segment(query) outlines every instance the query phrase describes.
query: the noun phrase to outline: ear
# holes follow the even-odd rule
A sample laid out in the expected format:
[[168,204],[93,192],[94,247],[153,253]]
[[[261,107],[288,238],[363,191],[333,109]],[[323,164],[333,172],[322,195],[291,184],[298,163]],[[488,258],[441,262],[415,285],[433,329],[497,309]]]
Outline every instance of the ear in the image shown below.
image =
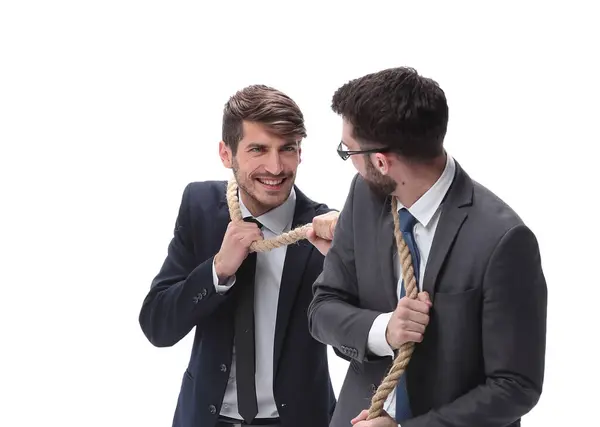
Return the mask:
[[226,168],[231,169],[233,165],[233,157],[232,150],[223,142],[225,141],[220,141],[219,144],[219,155],[223,164]]
[[381,153],[375,153],[371,158],[374,167],[383,175],[388,175],[390,170],[391,165],[390,160],[385,154]]

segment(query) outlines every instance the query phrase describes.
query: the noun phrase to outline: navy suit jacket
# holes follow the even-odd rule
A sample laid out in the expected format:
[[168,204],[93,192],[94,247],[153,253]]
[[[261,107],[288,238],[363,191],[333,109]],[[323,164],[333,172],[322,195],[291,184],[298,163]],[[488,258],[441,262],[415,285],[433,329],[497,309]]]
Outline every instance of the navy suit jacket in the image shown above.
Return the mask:
[[[232,355],[237,287],[222,295],[216,292],[213,280],[212,267],[214,255],[219,251],[230,218],[225,195],[227,182],[221,181],[193,182],[185,188],[168,254],[142,305],[139,321],[144,334],[152,344],[158,347],[173,346],[196,327],[190,360],[184,373],[173,421],[173,427],[211,427],[216,424],[228,379]],[[305,239],[288,247],[283,270],[278,305],[274,349],[274,371],[273,390],[282,425],[286,427],[327,427],[336,402],[329,375],[326,346],[309,335],[307,309],[312,299],[312,285],[322,270],[324,256]],[[296,203],[293,227],[311,222],[314,216],[331,211],[326,205],[313,202],[296,187]]]

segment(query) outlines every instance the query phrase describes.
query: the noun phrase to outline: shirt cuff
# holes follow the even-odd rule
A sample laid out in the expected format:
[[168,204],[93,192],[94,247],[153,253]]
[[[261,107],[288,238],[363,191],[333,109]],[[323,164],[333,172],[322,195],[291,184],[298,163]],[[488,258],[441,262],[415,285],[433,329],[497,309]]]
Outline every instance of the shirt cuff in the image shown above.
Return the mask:
[[227,279],[226,283],[223,284],[219,283],[219,280],[216,272],[214,259],[213,261],[212,266],[212,268],[213,280],[216,292],[221,294],[225,293],[232,287],[235,282],[236,276],[232,276]]
[[369,332],[367,345],[370,352],[378,356],[394,356],[393,350],[387,342],[386,335],[387,326],[393,313],[384,313],[377,316],[373,323]]

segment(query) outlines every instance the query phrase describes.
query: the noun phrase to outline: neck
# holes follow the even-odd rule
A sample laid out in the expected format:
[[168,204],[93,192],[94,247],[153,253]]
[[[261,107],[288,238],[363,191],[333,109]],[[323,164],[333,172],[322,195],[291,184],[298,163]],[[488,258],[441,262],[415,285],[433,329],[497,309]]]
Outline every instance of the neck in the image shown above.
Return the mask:
[[394,178],[397,184],[396,190],[392,193],[405,207],[409,208],[431,188],[440,177],[445,168],[446,162],[446,153],[426,163],[412,163],[404,161],[402,173],[398,176]]
[[267,212],[272,209],[272,208],[265,205],[261,203],[249,195],[244,190],[240,188],[239,192],[241,200],[250,213],[254,217],[259,217]]

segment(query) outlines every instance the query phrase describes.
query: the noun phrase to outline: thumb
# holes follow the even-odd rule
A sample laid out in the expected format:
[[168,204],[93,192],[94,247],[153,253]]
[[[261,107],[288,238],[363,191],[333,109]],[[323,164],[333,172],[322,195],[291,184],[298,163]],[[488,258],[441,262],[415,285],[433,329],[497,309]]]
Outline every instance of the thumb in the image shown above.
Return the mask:
[[355,424],[360,421],[366,420],[369,412],[368,410],[362,410],[361,413],[351,420],[351,424]]
[[419,293],[417,297],[419,301],[425,302],[431,305],[431,301],[428,292],[424,291]]
[[315,232],[313,228],[311,227],[309,228],[308,229],[306,235],[307,240],[309,240],[309,242],[313,243],[316,241],[317,237]]

